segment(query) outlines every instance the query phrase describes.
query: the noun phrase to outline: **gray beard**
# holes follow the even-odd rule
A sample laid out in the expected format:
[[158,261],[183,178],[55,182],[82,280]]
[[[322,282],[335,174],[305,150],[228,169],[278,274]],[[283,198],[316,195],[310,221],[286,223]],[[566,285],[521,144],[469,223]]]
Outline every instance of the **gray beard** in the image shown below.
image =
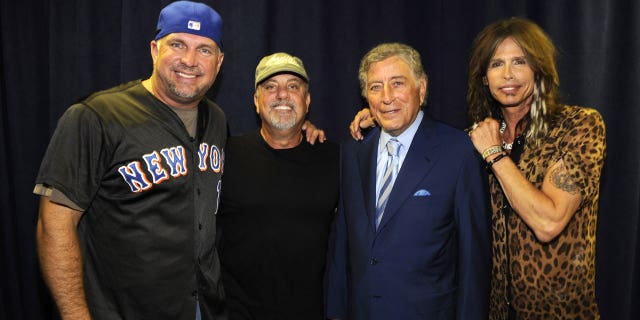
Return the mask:
[[268,118],[269,120],[270,125],[280,130],[287,130],[293,128],[296,124],[297,113],[294,108],[293,110],[292,108],[293,115],[290,117],[285,118],[278,116],[277,112],[274,112],[270,113]]

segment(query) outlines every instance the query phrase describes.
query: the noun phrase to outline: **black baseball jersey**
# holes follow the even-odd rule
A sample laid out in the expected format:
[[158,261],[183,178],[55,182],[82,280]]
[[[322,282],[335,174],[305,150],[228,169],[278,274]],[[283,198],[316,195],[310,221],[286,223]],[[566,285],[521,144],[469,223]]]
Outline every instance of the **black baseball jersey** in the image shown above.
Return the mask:
[[78,229],[84,265],[84,285],[91,314],[96,319],[195,319],[196,300],[200,303],[203,319],[217,318],[223,311],[218,257],[215,246],[215,222],[227,131],[224,113],[216,104],[205,98],[198,107],[198,125],[196,139],[190,137],[180,118],[174,112],[145,89],[138,80],[95,94],[70,107],[60,119],[42,163],[36,182],[60,191],[84,210]]

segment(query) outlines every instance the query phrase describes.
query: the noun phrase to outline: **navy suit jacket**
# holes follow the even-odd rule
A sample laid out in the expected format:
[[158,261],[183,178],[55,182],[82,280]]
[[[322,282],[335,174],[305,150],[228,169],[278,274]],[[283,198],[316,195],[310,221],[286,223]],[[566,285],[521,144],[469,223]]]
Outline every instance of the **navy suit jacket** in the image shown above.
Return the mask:
[[328,318],[350,319],[403,319],[487,319],[491,256],[490,221],[490,208],[486,172],[482,166],[482,161],[466,134],[462,131],[430,119],[425,115],[412,142],[395,182],[378,230],[375,226],[376,178],[376,162],[380,128],[373,129],[362,142],[348,141],[342,146],[341,161],[341,197],[338,211],[331,233],[325,278],[326,284],[326,314]]

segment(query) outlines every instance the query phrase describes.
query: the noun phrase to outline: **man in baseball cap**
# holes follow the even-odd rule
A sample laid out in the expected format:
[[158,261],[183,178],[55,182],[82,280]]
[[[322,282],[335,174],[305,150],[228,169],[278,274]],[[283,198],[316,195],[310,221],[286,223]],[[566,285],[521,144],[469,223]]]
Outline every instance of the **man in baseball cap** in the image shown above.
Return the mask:
[[204,4],[190,1],[176,1],[166,6],[160,13],[155,37],[150,44],[154,67],[151,77],[142,84],[159,99],[168,105],[183,110],[194,110],[213,84],[221,66],[224,56],[222,49],[222,20],[220,16],[215,10]]
[[219,251],[229,319],[241,319],[248,314],[263,319],[323,319],[323,287],[322,278],[330,224],[338,198],[338,146],[330,142],[312,145],[303,138],[302,127],[310,106],[309,77],[301,60],[289,54],[280,52],[267,56],[260,60],[255,72],[254,104],[261,121],[261,128],[243,136],[229,138],[225,150],[224,190],[217,219],[220,232]]
[[63,319],[226,319],[219,263],[215,247],[216,231],[215,223],[224,158],[222,151],[226,143],[227,125],[224,113],[219,106],[204,96],[217,77],[222,61],[222,20],[215,10],[201,3],[177,1],[161,10],[156,36],[149,44],[154,67],[152,74],[147,80],[135,80],[95,94],[70,107],[60,120],[41,165],[34,192],[42,197],[37,228],[37,241],[42,273]]

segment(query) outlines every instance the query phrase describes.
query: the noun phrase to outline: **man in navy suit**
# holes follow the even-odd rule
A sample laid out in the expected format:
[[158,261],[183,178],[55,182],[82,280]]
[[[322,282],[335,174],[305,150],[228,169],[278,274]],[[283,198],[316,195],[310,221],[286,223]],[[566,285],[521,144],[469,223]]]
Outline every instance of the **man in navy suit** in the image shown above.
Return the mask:
[[326,317],[334,319],[487,319],[491,255],[490,216],[485,170],[467,135],[463,132],[429,118],[422,110],[427,92],[427,77],[423,69],[419,53],[407,45],[391,43],[378,45],[365,55],[360,65],[359,76],[363,96],[367,98],[371,114],[379,125],[360,142],[350,141],[343,145],[341,160],[341,198],[330,241],[326,275],[327,296]]

